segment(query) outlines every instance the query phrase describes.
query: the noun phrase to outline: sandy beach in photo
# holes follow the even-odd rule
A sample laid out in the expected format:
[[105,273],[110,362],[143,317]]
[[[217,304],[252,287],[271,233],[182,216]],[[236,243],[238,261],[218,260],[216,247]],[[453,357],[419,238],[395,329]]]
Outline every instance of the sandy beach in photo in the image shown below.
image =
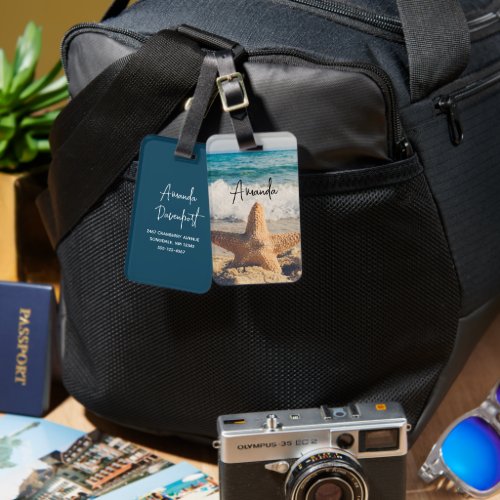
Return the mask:
[[[300,244],[281,255],[277,257],[282,269],[281,273],[270,271],[258,266],[240,267],[236,267],[230,266],[235,256],[230,252],[225,250],[218,246],[213,244],[212,246],[213,258],[213,266],[214,278],[216,282],[222,285],[232,285],[262,283],[283,283],[296,281],[300,278],[302,270],[301,259],[301,249]],[[281,219],[276,221],[267,221],[269,231],[274,234],[290,232],[297,230],[297,219]],[[212,229],[222,231],[244,233],[245,229],[246,223],[242,221],[212,221]]]

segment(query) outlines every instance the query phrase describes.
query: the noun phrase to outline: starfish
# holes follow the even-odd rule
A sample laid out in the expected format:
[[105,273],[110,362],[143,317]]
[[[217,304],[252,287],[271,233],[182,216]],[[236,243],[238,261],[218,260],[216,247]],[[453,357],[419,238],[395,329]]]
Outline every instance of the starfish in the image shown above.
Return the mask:
[[300,233],[296,232],[291,232],[279,234],[271,234],[267,227],[264,208],[260,203],[255,203],[252,207],[248,217],[246,229],[244,234],[219,231],[211,231],[211,238],[213,243],[233,253],[235,257],[231,264],[232,267],[259,266],[264,269],[280,273],[282,272],[277,256],[296,246],[300,241]]

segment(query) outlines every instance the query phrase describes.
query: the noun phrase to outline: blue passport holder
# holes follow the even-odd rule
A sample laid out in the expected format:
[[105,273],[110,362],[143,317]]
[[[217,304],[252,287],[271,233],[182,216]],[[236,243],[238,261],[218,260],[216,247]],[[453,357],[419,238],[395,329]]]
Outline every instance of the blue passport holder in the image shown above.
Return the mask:
[[56,306],[52,286],[21,283],[0,282],[0,411],[35,416],[41,416],[48,407],[50,393],[51,371],[51,336],[56,324]]

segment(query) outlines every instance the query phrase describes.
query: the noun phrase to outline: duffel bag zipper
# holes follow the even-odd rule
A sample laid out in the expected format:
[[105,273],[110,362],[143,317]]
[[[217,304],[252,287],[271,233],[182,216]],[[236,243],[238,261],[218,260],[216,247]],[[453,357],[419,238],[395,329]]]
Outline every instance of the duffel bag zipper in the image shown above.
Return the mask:
[[282,56],[295,57],[311,64],[327,66],[337,70],[357,72],[364,74],[373,80],[381,90],[388,104],[388,120],[391,125],[389,132],[389,141],[393,150],[388,152],[394,160],[399,160],[410,157],[413,153],[411,146],[405,136],[397,109],[396,98],[391,80],[384,70],[375,65],[367,63],[362,63],[340,62],[325,58],[313,57],[306,53],[299,50],[291,49],[262,49],[260,50],[248,51],[249,57],[270,56],[277,55]]
[[446,95],[440,96],[435,105],[438,110],[447,116],[451,142],[455,145],[460,145],[464,139],[464,130],[462,121],[460,116],[460,112],[458,104],[462,101],[471,97],[499,83],[500,83],[500,72],[494,75],[473,83],[463,88]]
[[111,33],[124,36],[140,43],[141,44],[147,41],[148,36],[129,30],[107,26],[95,23],[81,23],[71,27],[65,34],[60,45],[60,52],[65,73],[67,74],[67,55],[65,51],[65,47],[68,47],[71,39],[79,34],[87,32],[92,33],[96,32],[108,35]]
[[[400,41],[404,41],[403,29],[401,21],[397,18],[371,12],[358,7],[337,2],[330,0],[273,0],[279,3],[288,4],[298,7],[302,7],[310,11],[313,10],[319,14],[326,13],[342,18],[346,21],[350,19],[356,22],[360,22],[399,37]],[[475,33],[492,25],[500,21],[500,11],[487,13],[468,21],[470,31]]]
[[[340,62],[327,58],[313,57],[305,52],[295,49],[259,49],[247,51],[249,58],[276,55],[295,57],[311,64],[327,66],[342,71],[350,71],[362,73],[372,79],[381,90],[388,105],[388,120],[390,124],[389,133],[389,154],[395,161],[410,157],[413,153],[412,147],[404,134],[397,108],[396,99],[391,80],[384,70],[375,65],[367,63]],[[119,28],[113,28],[93,23],[75,25],[65,35],[61,49],[63,57],[63,63],[66,70],[66,56],[64,48],[73,36],[86,32],[100,32],[108,35],[112,33],[124,36],[141,43],[146,42],[149,37],[143,34]]]
[[500,9],[499,11],[487,13],[483,15],[468,22],[469,26],[471,32],[476,32],[485,29],[494,24],[500,21]]

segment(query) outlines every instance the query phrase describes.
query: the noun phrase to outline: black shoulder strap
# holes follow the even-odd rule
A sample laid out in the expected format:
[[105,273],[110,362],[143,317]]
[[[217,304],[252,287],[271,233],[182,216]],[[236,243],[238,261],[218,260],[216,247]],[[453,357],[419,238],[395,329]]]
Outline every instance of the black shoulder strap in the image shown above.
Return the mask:
[[69,137],[80,122],[93,108],[99,98],[103,96],[113,81],[130,61],[132,54],[130,54],[117,60],[109,66],[97,76],[79,92],[77,97],[72,100],[68,105],[60,114],[57,119],[56,125],[51,129],[50,136],[50,143],[52,151],[56,151],[60,149],[62,145]]
[[[102,92],[101,96],[92,103],[92,87],[83,91],[71,101],[55,122],[53,135],[53,158],[49,171],[49,191],[39,199],[38,205],[47,227],[51,241],[54,246],[66,235],[101,197],[136,155],[144,135],[156,133],[168,122],[196,83],[203,58],[199,45],[182,35],[172,31],[163,31],[148,40],[136,53],[107,69],[107,84],[104,77],[99,78],[90,85]],[[109,78],[114,71],[117,75],[109,84]]]
[[411,100],[415,101],[424,98],[434,90],[453,80],[462,73],[468,63],[471,48],[470,33],[466,18],[459,0],[397,0],[409,61],[410,84]]

